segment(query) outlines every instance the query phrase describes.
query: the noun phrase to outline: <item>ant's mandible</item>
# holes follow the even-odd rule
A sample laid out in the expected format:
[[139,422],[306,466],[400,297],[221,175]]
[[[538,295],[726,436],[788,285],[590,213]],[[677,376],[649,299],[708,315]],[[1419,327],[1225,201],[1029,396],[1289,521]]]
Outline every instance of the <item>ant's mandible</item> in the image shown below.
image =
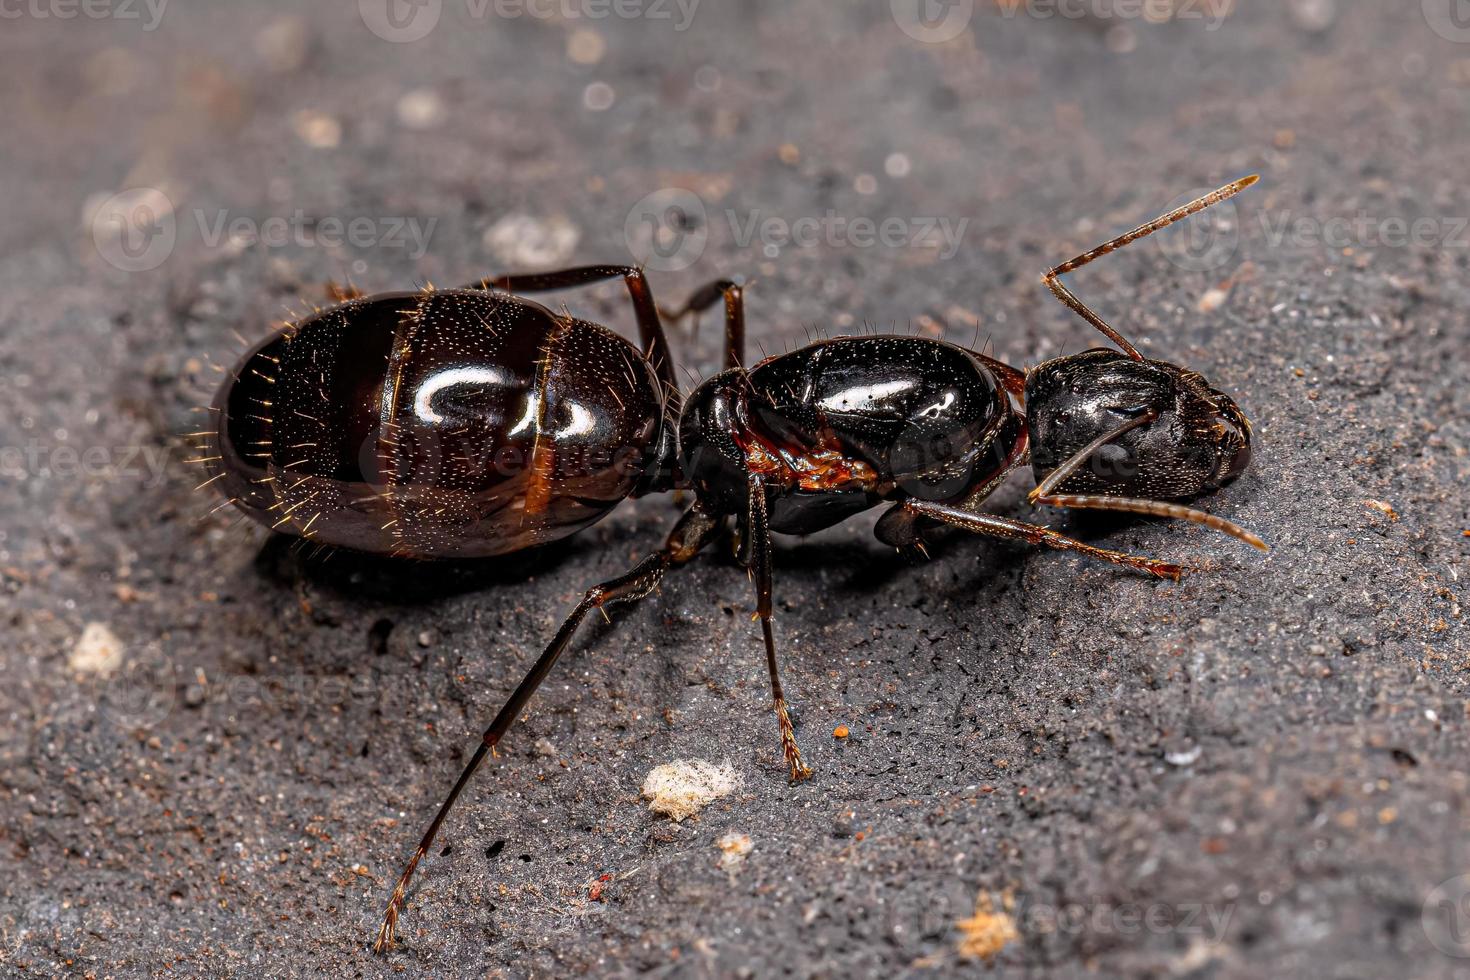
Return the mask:
[[[671,567],[688,562],[733,521],[753,582],[783,755],[793,781],[807,777],[780,682],[773,635],[771,533],[813,533],[884,502],[892,506],[875,526],[878,538],[904,551],[924,551],[926,536],[943,526],[1080,553],[1176,580],[1187,569],[1171,562],[1098,548],[1048,528],[984,512],[980,506],[1011,471],[1029,461],[1037,482],[1030,503],[1180,518],[1215,528],[1265,550],[1260,539],[1230,522],[1180,504],[1217,488],[1242,472],[1250,458],[1251,426],[1234,402],[1190,369],[1146,358],[1064,286],[1058,277],[1234,195],[1259,179],[1250,175],[1050,270],[1043,279],[1057,297],[1116,345],[1053,359],[1023,371],[954,344],[906,335],[832,338],[742,368],[745,329],[741,286],[720,280],[697,291],[674,319],[724,303],[726,369],[681,398],[658,308],[640,268],[608,265],[485,279],[463,288],[354,297],[283,327],[248,353],[221,388],[205,461],[230,503],[271,529],[319,543],[387,555],[427,558],[501,555],[566,537],[602,518],[626,497],[690,487],[695,497],[660,549],[622,575],[589,589],[491,723],[425,833],[392,892],[374,948],[391,947],[409,881],[467,782],[519,716],[590,610],[647,597]],[[555,312],[519,294],[581,286],[616,278],[628,286],[642,348],[596,324]]]

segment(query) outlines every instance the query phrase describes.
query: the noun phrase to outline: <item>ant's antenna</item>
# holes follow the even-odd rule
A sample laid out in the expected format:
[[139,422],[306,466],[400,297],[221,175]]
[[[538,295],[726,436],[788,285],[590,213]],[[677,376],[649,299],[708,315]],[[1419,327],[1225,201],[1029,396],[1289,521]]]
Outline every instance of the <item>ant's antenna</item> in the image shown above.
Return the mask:
[[1259,181],[1259,175],[1250,175],[1159,217],[1054,268],[1044,274],[1043,281],[1056,297],[1114,343],[1132,359],[1142,361],[1143,357],[1128,341],[1061,283],[1059,277],[1080,268],[1101,257],[1232,197]]
[[1256,535],[1224,518],[1178,504],[1152,500],[1096,495],[1053,494],[1054,490],[1085,463],[1099,448],[1128,432],[1157,420],[1160,415],[1156,410],[1150,409],[1114,429],[1099,436],[1061,464],[1028,494],[1028,503],[1071,508],[1116,511],[1186,520],[1221,532],[1245,542],[1262,551],[1269,550],[1268,546]]

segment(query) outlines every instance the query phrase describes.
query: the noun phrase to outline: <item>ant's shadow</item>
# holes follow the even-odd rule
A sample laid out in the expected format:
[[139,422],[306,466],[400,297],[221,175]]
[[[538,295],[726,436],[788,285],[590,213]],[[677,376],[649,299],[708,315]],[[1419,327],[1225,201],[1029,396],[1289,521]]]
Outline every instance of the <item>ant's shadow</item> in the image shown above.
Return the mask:
[[[902,577],[906,569],[933,561],[964,560],[975,562],[978,577],[992,577],[1035,557],[1043,557],[1053,549],[967,532],[962,529],[936,524],[926,531],[930,557],[905,557],[874,540],[831,541],[798,539],[777,551],[778,575],[809,569],[816,571],[837,567],[850,570],[842,579],[842,589],[854,593],[879,592]],[[1082,542],[1103,547],[1121,531],[1150,523],[1149,519],[1126,514],[1076,512],[1054,515],[1053,521],[1039,520],[1036,512],[1011,514],[1003,507],[993,511],[1019,520],[1044,524]]]
[[[533,576],[553,575],[588,542],[577,535],[504,556],[472,559],[407,560],[324,546],[303,547],[299,540],[275,534],[263,544],[254,561],[257,574],[286,591],[306,585],[311,589],[354,600],[397,605],[422,605],[451,597],[487,591],[499,586],[521,584]],[[833,540],[816,537],[785,538],[776,550],[777,574],[789,583],[825,569],[842,568],[851,570],[842,580],[842,590],[858,593],[877,591],[889,586],[919,559],[906,559],[870,538]],[[940,527],[931,555],[938,560],[983,547],[982,563],[988,566],[1009,565],[1038,549]],[[1074,513],[1053,524],[1059,530],[1089,543],[1141,522],[1128,515]],[[731,568],[739,567],[728,539],[714,543],[700,560]]]
[[398,605],[420,605],[455,596],[489,590],[497,586],[523,583],[528,577],[555,572],[577,549],[573,539],[565,539],[504,556],[469,559],[408,559],[380,556],[348,549],[318,546],[303,548],[299,540],[275,534],[264,543],[254,561],[258,575],[287,591],[304,583],[314,590],[358,600]]

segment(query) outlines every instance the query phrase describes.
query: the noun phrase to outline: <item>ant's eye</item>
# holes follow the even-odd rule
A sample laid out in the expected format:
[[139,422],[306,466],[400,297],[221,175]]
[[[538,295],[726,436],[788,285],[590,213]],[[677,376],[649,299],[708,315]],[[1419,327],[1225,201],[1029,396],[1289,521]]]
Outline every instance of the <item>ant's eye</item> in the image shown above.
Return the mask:
[[1134,406],[1109,406],[1107,410],[1112,413],[1122,418],[1129,419],[1139,418],[1150,410],[1148,406],[1144,405],[1136,405]]

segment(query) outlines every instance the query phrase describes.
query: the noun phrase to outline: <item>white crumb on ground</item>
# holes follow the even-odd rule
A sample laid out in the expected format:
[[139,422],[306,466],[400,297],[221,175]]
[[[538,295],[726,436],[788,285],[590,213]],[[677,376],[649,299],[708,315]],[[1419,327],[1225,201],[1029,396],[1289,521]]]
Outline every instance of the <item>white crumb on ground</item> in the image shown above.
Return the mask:
[[740,778],[733,768],[725,764],[718,765],[702,760],[679,760],[656,767],[645,778],[642,788],[642,795],[650,799],[650,811],[667,815],[677,823],[695,814],[715,800],[730,795],[740,784]]
[[732,880],[750,852],[753,846],[752,839],[746,834],[732,831],[721,838],[715,843],[722,853],[718,863],[721,868],[726,871]]
[[106,624],[99,622],[90,622],[85,628],[69,657],[68,663],[71,670],[78,673],[108,675],[122,665],[124,651],[122,643]]

